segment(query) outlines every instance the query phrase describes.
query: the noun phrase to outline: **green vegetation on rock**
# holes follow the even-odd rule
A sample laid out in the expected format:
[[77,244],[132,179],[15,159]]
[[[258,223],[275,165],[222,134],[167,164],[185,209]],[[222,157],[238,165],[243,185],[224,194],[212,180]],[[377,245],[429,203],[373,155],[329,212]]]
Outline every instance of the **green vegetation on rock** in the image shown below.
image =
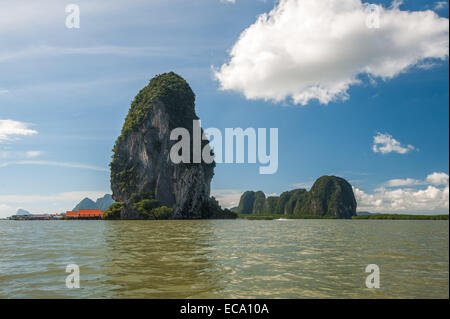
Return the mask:
[[117,220],[121,218],[121,212],[123,207],[123,203],[121,202],[116,202],[112,204],[111,205],[103,214],[103,219],[110,220]]
[[272,214],[277,211],[278,201],[279,203],[279,197],[271,196],[265,200],[263,213],[266,214]]
[[356,219],[367,220],[367,219],[374,220],[449,220],[449,215],[416,215],[396,214],[378,214],[374,215],[369,215],[353,216],[352,219]]
[[286,204],[285,207],[285,215],[300,214],[301,210],[304,206],[307,200],[308,196],[308,192],[304,189],[302,189],[292,190],[289,199]]
[[148,85],[139,92],[133,101],[122,129],[122,134],[119,139],[131,130],[137,129],[148,116],[153,101],[157,98],[161,100],[167,106],[175,105],[179,108],[188,108],[194,111],[195,95],[194,93],[186,81],[181,77],[173,72],[166,73],[156,76],[150,81]]
[[246,191],[248,192],[244,192],[244,193],[241,197],[237,211],[238,214],[251,214],[253,211],[253,206],[255,198],[255,192],[251,191]]
[[216,197],[211,197],[207,205],[205,205],[202,209],[202,216],[200,216],[204,219],[235,219],[239,216],[238,215],[237,213],[228,209],[222,209],[219,203],[215,198]]
[[335,216],[339,218],[352,218],[352,216],[356,216],[356,211],[357,203],[351,185],[343,178],[332,176],[322,176],[316,181],[308,194],[308,198],[306,204],[302,206],[299,212],[301,214],[307,214],[325,216]]
[[356,202],[351,185],[345,180],[341,178],[333,176],[321,176],[314,184],[309,192],[304,189],[299,189],[283,192],[279,197],[273,196],[266,198],[263,192],[259,192],[247,191],[242,195],[237,212],[241,215],[246,214],[261,215],[268,216],[284,214],[286,216],[295,216],[303,218],[311,218],[311,216],[318,218],[351,218],[356,215]]
[[111,173],[111,179],[120,190],[124,193],[131,192],[135,189],[137,177],[135,173],[136,166],[128,162],[121,160],[118,155],[115,155],[114,160],[110,163]]
[[266,198],[265,194],[261,191],[259,191],[255,193],[254,198],[253,210],[252,213],[255,214],[262,214],[264,211],[264,209]]
[[159,204],[161,203],[154,198],[152,193],[145,192],[133,193],[128,202],[138,213],[141,219],[150,219],[154,220],[161,219],[170,219],[173,213],[173,209]]

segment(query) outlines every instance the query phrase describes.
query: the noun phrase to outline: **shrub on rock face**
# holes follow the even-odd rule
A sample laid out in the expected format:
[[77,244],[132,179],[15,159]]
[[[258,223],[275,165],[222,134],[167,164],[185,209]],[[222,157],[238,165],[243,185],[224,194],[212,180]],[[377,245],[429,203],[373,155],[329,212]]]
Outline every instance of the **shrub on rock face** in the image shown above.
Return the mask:
[[138,212],[140,216],[145,218],[146,219],[151,216],[151,211],[156,208],[160,207],[159,201],[158,201],[154,199],[145,199],[143,200],[133,204],[133,206]]
[[234,219],[238,217],[238,214],[228,209],[222,209],[217,200],[213,197],[211,197],[207,205],[205,205],[202,211],[202,218],[205,219]]
[[130,197],[129,202],[138,213],[140,219],[149,219],[153,220],[164,219],[168,219],[172,218],[173,213],[173,209],[161,205],[160,201],[156,200],[151,193],[147,192],[138,192],[140,193],[135,193]]
[[151,216],[155,219],[159,220],[164,219],[169,219],[171,218],[173,213],[173,209],[165,206],[161,206],[161,207],[156,208],[151,211]]
[[103,219],[110,220],[117,220],[121,218],[121,212],[123,207],[123,203],[121,202],[118,202],[114,203],[105,211],[103,215]]

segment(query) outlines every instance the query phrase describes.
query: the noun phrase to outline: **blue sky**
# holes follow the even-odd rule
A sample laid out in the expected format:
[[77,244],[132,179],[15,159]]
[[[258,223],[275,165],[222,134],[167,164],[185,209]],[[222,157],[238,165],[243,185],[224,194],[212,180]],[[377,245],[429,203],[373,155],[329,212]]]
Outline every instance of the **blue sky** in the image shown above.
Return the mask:
[[[410,51],[427,45],[427,57],[411,63],[402,48],[387,48],[375,54],[361,52],[366,45],[356,38],[344,38],[350,45],[351,59],[319,61],[319,70],[312,66],[309,74],[295,71],[304,61],[294,59],[282,65],[256,64],[267,81],[238,82],[254,74],[243,74],[247,68],[241,57],[257,60],[248,44],[275,35],[278,44],[267,44],[272,51],[287,49],[299,58],[311,46],[299,47],[296,42],[304,30],[296,30],[254,25],[259,15],[270,12],[277,4],[272,1],[173,0],[169,1],[72,1],[80,6],[80,29],[66,29],[65,1],[49,0],[40,2],[0,0],[0,165],[0,217],[9,216],[19,208],[37,212],[60,212],[70,209],[85,196],[96,198],[109,191],[109,165],[112,149],[132,100],[139,90],[156,74],[173,71],[185,77],[196,94],[196,109],[204,127],[279,128],[279,169],[275,175],[259,175],[258,165],[218,164],[211,188],[224,206],[236,206],[241,192],[251,189],[273,194],[298,187],[309,187],[320,175],[331,174],[344,177],[354,186],[360,208],[374,211],[448,213],[449,131],[449,89],[448,40],[443,45],[438,33],[411,32],[417,25],[414,16],[407,17],[405,29],[400,25],[384,33],[403,35]],[[431,31],[439,27],[438,18],[448,18],[448,3],[432,1],[375,1],[395,16],[407,11],[433,10],[438,16],[424,21]],[[314,97],[301,104],[308,91],[300,88],[311,83],[312,78],[327,87],[328,102]],[[376,58],[390,49],[396,65],[389,69],[373,68]],[[359,63],[368,71],[357,74],[358,83],[351,83],[343,90],[353,66]],[[296,10],[291,10],[292,17],[282,13],[278,21],[295,21]],[[279,83],[293,88],[291,92],[271,91]],[[311,4],[302,21],[315,18]],[[320,42],[324,35],[318,31],[307,36]],[[230,50],[239,43],[235,63],[230,56]],[[222,65],[234,62],[228,73],[222,73]],[[241,34],[250,27],[246,41],[239,42]],[[327,66],[327,71],[317,79],[321,64]],[[330,11],[336,18],[347,8]],[[329,95],[337,86],[343,95]],[[380,142],[374,152],[374,139],[377,135]],[[299,0],[284,0],[286,6]],[[444,57],[438,50],[446,46]],[[321,57],[323,52],[315,52],[313,57]],[[288,77],[284,69],[294,70]],[[349,62],[344,71],[343,60]],[[397,67],[405,62],[405,68]]]

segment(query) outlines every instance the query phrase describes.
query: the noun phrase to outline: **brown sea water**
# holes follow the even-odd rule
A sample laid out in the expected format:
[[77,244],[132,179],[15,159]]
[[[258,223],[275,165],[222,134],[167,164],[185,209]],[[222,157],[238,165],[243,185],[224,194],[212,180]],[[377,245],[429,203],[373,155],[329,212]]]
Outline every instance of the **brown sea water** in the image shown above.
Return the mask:
[[[449,298],[449,221],[333,220],[304,220],[270,221],[226,220],[220,221],[0,221],[0,298]],[[365,269],[368,264],[379,265],[381,288],[368,290],[365,285],[366,276]],[[68,275],[65,271],[68,264],[77,264],[80,268],[80,289],[67,289],[65,282]]]

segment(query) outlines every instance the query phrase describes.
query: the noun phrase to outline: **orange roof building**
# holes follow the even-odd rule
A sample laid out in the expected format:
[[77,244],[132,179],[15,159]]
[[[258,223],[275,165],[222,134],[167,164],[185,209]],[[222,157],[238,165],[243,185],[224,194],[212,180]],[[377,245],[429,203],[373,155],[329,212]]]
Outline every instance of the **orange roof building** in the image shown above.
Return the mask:
[[71,218],[76,219],[83,218],[81,219],[92,218],[101,218],[103,214],[103,212],[101,210],[97,209],[81,209],[78,211],[70,211],[66,212],[66,218]]

